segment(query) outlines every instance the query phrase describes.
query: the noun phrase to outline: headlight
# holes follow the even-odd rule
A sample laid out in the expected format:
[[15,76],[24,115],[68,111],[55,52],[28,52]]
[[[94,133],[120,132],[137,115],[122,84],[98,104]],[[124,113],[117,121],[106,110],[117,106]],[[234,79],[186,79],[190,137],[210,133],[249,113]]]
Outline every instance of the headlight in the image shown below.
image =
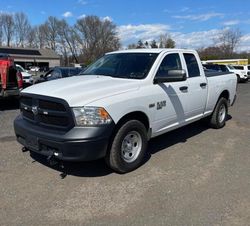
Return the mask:
[[103,125],[110,124],[112,121],[112,119],[104,108],[100,107],[75,107],[77,108],[73,108],[74,115],[75,117],[75,121],[77,126],[90,126]]

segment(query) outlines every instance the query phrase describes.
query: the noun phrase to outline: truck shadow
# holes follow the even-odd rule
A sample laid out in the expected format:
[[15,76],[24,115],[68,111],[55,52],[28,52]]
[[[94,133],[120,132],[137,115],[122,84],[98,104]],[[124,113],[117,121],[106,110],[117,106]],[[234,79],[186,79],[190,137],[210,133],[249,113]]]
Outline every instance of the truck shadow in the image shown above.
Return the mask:
[[[149,143],[149,149],[148,147],[149,155],[155,154],[158,152],[168,148],[178,143],[183,143],[187,142],[188,139],[201,133],[209,129],[211,129],[208,125],[208,124],[205,120],[202,120],[195,122],[188,125],[172,131],[152,139]],[[232,119],[231,115],[228,115],[227,120],[228,121]]]
[[34,161],[32,162],[38,162],[43,165],[48,167],[59,172],[62,180],[63,179],[69,175],[80,177],[101,177],[113,173],[111,169],[107,167],[103,159],[87,162],[63,162],[64,168],[63,170],[60,166],[60,163],[53,166],[52,166],[48,163],[47,158],[43,156],[33,152],[30,152],[30,156]]
[[0,111],[13,110],[19,109],[19,100],[14,98],[6,98],[8,99],[3,99],[1,100],[0,98]]
[[[63,162],[64,169],[61,168],[59,163],[53,166],[50,165],[45,157],[36,153],[30,152],[30,156],[34,161],[32,162],[37,162],[41,164],[59,172],[62,179],[69,175],[73,176],[82,177],[99,177],[106,176],[110,174],[114,173],[105,163],[103,159],[98,160],[89,162]],[[147,163],[150,160],[151,156],[155,154],[160,151],[168,151],[164,150],[176,144],[181,143],[185,143],[188,139],[205,131],[210,129],[206,123],[202,121],[198,121],[186,126],[167,133],[158,137],[152,139],[149,143],[147,155],[143,164]],[[229,114],[227,120],[231,120],[232,117]]]

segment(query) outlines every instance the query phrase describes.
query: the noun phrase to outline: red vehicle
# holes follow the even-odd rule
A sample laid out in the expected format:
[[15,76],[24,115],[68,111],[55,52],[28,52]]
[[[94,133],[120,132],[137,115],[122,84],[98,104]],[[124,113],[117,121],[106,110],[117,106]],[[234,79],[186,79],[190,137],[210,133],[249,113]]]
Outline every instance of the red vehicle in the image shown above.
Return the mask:
[[2,98],[14,96],[19,96],[20,91],[21,91],[23,84],[22,76],[21,73],[16,70],[13,59],[7,55],[4,55],[0,54],[0,98]]

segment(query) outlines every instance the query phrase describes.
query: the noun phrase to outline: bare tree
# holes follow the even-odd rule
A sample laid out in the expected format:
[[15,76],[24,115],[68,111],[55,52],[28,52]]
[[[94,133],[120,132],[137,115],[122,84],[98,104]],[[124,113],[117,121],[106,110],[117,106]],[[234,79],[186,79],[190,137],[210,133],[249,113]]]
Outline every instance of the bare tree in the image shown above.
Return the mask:
[[58,39],[59,21],[56,17],[54,17],[50,16],[47,20],[43,26],[43,30],[45,37],[46,42],[49,48],[53,49],[51,50],[56,50],[56,46]]
[[19,46],[24,47],[25,45],[26,40],[27,42],[27,37],[29,32],[31,28],[31,26],[28,20],[28,18],[25,14],[21,12],[22,13],[16,13],[14,16],[15,27],[16,41],[16,45]]
[[77,20],[75,27],[77,31],[78,35],[78,40],[85,57],[85,61],[92,61],[101,56],[105,53],[109,51],[117,50],[120,46],[120,42],[117,33],[115,24],[109,20],[102,20],[96,16],[85,16],[87,17]]
[[154,40],[152,40],[150,44],[151,48],[158,48],[157,42]]
[[237,28],[233,29],[226,29],[222,30],[215,41],[218,47],[219,45],[226,57],[231,57],[236,49],[236,48],[240,42],[240,40],[242,36],[242,32]]
[[37,37],[37,29],[39,28],[35,27],[33,27],[28,31],[27,35],[26,40],[27,38],[26,43],[27,41],[27,46],[33,48],[39,48],[39,43]]
[[5,36],[7,46],[9,47],[11,45],[11,41],[13,38],[15,25],[13,16],[12,14],[4,13],[2,15],[2,20],[3,32]]
[[0,46],[4,45],[3,44],[3,21],[2,14],[0,14]]
[[61,45],[61,49],[63,49],[64,56],[67,57],[68,57],[68,51],[76,63],[78,63],[77,54],[78,53],[77,48],[78,44],[77,43],[77,34],[74,28],[70,27],[65,20],[61,20],[59,23],[59,28],[58,32],[59,36],[59,41]]
[[171,37],[169,34],[162,34],[161,36],[160,34],[159,41],[159,48],[175,48],[175,42]]
[[136,49],[137,48],[138,49],[145,48],[144,44],[142,40],[139,40],[137,43]]
[[129,44],[127,48],[130,49],[135,49],[137,46],[137,44],[133,43],[131,44]]
[[36,29],[36,37],[38,45],[38,48],[43,49],[41,48],[45,48],[46,31],[46,26],[44,25],[39,25]]
[[225,58],[224,52],[220,46],[210,46],[212,47],[201,48],[197,50],[201,59],[204,60],[213,60]]

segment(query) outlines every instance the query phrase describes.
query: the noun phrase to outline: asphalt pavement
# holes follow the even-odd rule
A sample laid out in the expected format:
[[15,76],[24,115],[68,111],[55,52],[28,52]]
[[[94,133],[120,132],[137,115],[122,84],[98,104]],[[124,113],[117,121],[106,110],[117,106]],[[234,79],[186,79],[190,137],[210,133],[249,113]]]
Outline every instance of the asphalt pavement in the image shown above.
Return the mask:
[[236,225],[243,226],[250,225],[250,83],[239,84],[237,101],[229,111],[229,117],[226,126],[222,129],[217,130],[209,128],[201,122],[197,122],[154,139],[150,142],[148,159],[142,167],[130,173],[123,175],[116,174],[107,168],[102,160],[82,163],[65,163],[66,178],[61,176],[62,170],[57,167],[50,167],[44,158],[40,156],[21,151],[21,146],[16,142],[13,129],[13,120],[19,114],[18,101],[7,100],[0,102],[0,225],[132,225],[203,225]]

